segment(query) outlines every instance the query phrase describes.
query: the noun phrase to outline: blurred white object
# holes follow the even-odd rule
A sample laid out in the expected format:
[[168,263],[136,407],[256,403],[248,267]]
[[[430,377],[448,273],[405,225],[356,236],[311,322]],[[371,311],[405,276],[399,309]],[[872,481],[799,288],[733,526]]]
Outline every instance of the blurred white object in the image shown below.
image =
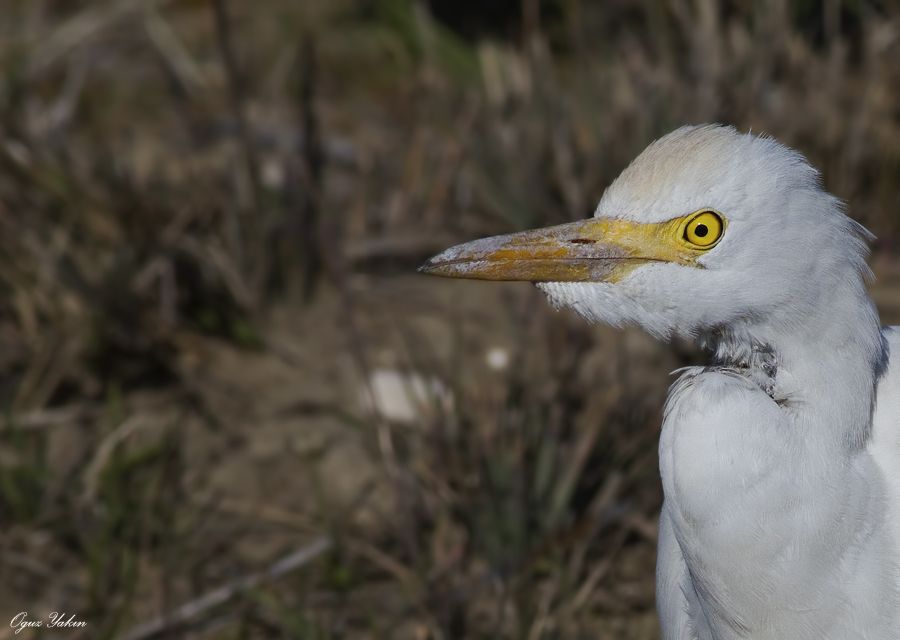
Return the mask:
[[489,368],[495,371],[503,371],[509,366],[510,358],[509,352],[505,348],[499,347],[491,347],[486,353],[485,360]]
[[361,396],[363,404],[367,409],[376,411],[379,415],[393,422],[412,424],[432,415],[437,411],[448,411],[453,409],[453,394],[442,381],[432,376],[426,377],[414,372],[408,372],[392,369],[374,369],[370,375],[367,388],[361,389]]

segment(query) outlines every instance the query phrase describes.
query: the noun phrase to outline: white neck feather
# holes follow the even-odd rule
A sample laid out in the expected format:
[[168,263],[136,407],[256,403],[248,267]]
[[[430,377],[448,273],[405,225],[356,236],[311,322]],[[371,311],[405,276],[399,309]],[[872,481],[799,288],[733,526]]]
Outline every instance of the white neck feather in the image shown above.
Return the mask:
[[[769,322],[711,334],[705,340],[715,347],[721,380],[736,375],[756,383],[775,399],[781,410],[748,399],[738,384],[733,395],[718,381],[697,371],[687,373],[672,390],[660,445],[660,458],[667,512],[686,562],[700,615],[710,623],[710,638],[820,637],[839,620],[851,620],[854,606],[894,607],[891,535],[885,525],[884,484],[864,445],[868,441],[877,379],[887,354],[875,311],[859,280],[850,279],[829,291],[819,313],[809,314],[802,323],[792,325],[774,316]],[[872,624],[894,624],[875,617]],[[805,632],[823,625],[810,636]],[[807,610],[820,613],[796,615]]]
[[714,361],[717,365],[756,369],[767,376],[774,372],[774,397],[792,416],[797,427],[805,430],[810,439],[837,446],[852,452],[864,447],[869,438],[877,382],[887,362],[887,347],[880,326],[877,312],[856,273],[826,291],[825,298],[798,323],[775,316],[764,323],[749,323],[727,330],[720,330],[703,337],[703,343],[714,350]]

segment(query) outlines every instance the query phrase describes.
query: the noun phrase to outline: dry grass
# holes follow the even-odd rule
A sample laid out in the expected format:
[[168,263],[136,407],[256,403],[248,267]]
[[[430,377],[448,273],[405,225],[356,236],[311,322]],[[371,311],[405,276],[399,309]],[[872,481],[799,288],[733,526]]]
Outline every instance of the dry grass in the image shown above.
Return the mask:
[[718,120],[770,133],[806,152],[853,214],[880,235],[874,265],[885,281],[875,293],[888,321],[900,319],[896,238],[900,237],[900,10],[892,2],[858,1],[736,3],[556,0],[497,3],[507,20],[464,20],[464,36],[432,16],[466,13],[462,4],[404,0],[266,1],[106,0],[89,3],[7,0],[0,34],[0,430],[0,622],[25,609],[34,617],[64,609],[90,624],[63,637],[356,638],[653,638],[658,633],[653,612],[655,517],[661,500],[654,452],[667,371],[699,357],[688,345],[659,346],[637,333],[593,328],[548,309],[529,287],[427,281],[412,274],[415,264],[449,242],[589,215],[604,186],[650,139],[682,123]]

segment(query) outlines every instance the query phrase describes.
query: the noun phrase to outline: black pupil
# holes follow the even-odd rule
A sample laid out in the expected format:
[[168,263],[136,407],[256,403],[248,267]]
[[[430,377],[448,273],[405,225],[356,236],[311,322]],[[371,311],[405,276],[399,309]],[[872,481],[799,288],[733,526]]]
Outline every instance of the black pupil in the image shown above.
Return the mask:
[[695,235],[700,238],[706,237],[709,231],[707,226],[703,224],[698,224],[695,229]]

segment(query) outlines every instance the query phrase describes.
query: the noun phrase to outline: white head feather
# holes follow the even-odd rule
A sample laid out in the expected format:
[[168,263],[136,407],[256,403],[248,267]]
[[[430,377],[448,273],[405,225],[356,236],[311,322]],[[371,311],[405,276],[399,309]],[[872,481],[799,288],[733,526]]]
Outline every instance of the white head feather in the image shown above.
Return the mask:
[[[671,263],[654,263],[642,266],[618,283],[545,283],[538,285],[557,306],[570,306],[590,320],[613,324],[634,323],[663,338],[677,333],[695,337],[725,328],[733,331],[762,332],[804,324],[827,303],[835,286],[863,288],[868,271],[866,263],[868,231],[845,215],[840,202],[822,189],[818,173],[801,155],[770,138],[738,133],[731,126],[682,127],[653,143],[631,163],[604,193],[594,217],[625,218],[643,222],[658,222],[708,207],[722,213],[730,223],[720,243],[698,261],[700,270]],[[753,336],[764,342],[769,336]]]

